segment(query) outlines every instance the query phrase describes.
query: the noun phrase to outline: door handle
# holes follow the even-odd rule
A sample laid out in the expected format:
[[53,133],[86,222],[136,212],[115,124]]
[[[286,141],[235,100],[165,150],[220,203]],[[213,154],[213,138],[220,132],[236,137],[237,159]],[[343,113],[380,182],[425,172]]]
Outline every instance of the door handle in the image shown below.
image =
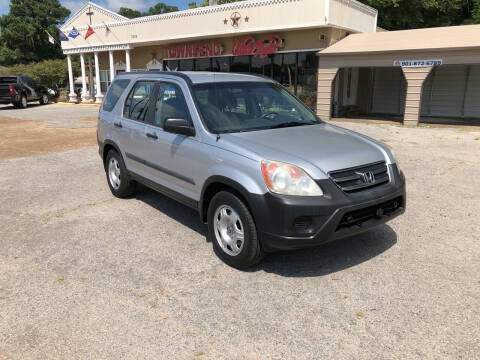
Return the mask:
[[121,123],[117,122],[113,124],[115,125],[114,126],[118,128],[122,128],[123,127]]
[[154,133],[146,133],[146,136],[153,139],[158,139],[158,136]]

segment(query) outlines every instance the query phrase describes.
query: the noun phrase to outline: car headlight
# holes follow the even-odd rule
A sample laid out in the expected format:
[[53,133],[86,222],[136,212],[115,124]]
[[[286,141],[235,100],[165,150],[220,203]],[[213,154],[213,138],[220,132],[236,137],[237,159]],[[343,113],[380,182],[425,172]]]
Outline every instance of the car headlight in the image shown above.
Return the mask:
[[266,184],[269,190],[274,193],[285,195],[314,196],[322,196],[323,192],[319,186],[314,182],[312,178],[301,169],[291,164],[269,160],[263,160],[261,164],[262,172]]

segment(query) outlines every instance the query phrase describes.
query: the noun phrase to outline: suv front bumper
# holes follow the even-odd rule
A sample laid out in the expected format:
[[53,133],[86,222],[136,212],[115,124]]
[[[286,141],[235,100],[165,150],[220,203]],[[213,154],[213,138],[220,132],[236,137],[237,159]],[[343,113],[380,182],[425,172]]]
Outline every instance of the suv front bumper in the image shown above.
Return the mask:
[[380,224],[386,223],[404,212],[406,207],[406,199],[405,180],[395,164],[388,167],[391,179],[389,183],[356,193],[348,194],[343,191],[329,179],[318,181],[324,193],[323,197],[306,197],[278,195],[270,193],[252,196],[252,209],[264,250],[269,251],[296,249],[316,246],[360,233]]

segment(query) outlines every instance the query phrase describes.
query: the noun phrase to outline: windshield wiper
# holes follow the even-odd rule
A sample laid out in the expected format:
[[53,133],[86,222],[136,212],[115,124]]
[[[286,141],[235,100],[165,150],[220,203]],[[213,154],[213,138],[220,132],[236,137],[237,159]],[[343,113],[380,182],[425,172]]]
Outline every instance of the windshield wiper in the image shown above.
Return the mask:
[[268,129],[274,129],[290,127],[298,126],[313,125],[313,124],[306,123],[300,122],[287,122],[268,127]]

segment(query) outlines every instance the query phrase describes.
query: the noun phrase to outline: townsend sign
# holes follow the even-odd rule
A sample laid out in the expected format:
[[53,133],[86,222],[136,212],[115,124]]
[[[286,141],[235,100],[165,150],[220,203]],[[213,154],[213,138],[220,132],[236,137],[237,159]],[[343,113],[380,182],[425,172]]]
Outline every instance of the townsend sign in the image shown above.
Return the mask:
[[219,56],[222,52],[222,45],[218,42],[212,42],[210,43],[202,43],[188,44],[169,46],[164,46],[164,58],[171,59],[181,58],[206,57]]
[[283,41],[281,37],[277,35],[268,35],[256,41],[253,36],[247,36],[240,40],[235,41],[232,48],[232,54],[236,56],[239,55],[253,55],[256,57],[265,58],[269,54],[275,54],[280,46],[282,46]]

